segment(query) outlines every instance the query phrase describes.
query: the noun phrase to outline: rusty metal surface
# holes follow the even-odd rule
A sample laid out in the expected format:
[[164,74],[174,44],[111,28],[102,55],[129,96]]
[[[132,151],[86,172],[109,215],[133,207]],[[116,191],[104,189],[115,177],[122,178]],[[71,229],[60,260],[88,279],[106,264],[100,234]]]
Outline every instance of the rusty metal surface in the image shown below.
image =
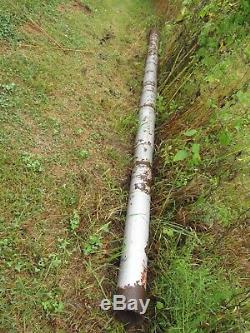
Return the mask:
[[[155,106],[157,90],[158,43],[158,35],[156,31],[152,30],[150,36],[149,49],[146,64],[143,85],[143,89],[140,102],[139,125],[135,145],[135,149],[134,166],[132,174],[124,238],[124,243],[120,267],[118,285],[118,294],[126,297],[128,302],[131,299],[145,299],[146,292],[147,272],[147,257],[146,250],[149,236],[150,206],[151,197],[150,197],[152,177],[152,168],[154,145],[155,117]],[[138,319],[137,315],[131,313],[131,320]],[[126,313],[125,317],[129,318],[129,313]]]

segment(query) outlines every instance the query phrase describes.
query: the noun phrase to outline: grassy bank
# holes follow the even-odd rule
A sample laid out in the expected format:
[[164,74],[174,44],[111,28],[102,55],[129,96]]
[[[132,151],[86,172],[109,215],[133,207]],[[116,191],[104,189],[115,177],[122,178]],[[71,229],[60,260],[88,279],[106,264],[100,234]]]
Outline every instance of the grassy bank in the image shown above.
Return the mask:
[[119,257],[119,246],[126,202],[127,178],[131,157],[131,144],[136,124],[135,119],[140,92],[140,84],[147,44],[146,35],[151,19],[152,8],[149,1],[130,0],[120,1],[72,1],[62,0],[44,1],[32,0],[8,1],[2,0],[0,6],[0,181],[1,185],[0,202],[0,250],[1,270],[0,331],[8,332],[122,332],[123,328],[113,321],[111,315],[100,311],[99,304],[102,297],[110,297],[115,288],[116,263]]
[[249,68],[250,54],[249,26],[250,8],[248,1],[215,1],[183,1],[178,9],[170,0],[168,6],[160,1],[156,3],[162,15],[161,58],[160,81],[158,103],[158,127],[154,197],[154,231],[151,250],[154,267],[152,271],[152,295],[155,299],[155,308],[151,310],[154,317],[149,332],[181,332],[185,333],[204,332],[249,332],[249,235],[249,155],[250,143],[249,130],[250,72]]
[[112,314],[99,311],[100,299],[110,298],[115,289],[126,206],[138,104],[149,29],[155,22],[154,12],[158,13],[157,24],[161,30],[159,84],[159,94],[157,102],[157,136],[155,161],[150,256],[149,291],[152,300],[147,322],[138,332],[221,333],[246,333],[250,331],[248,315],[249,311],[249,150],[250,52],[249,27],[250,9],[248,0],[228,1],[155,1],[155,8],[148,0],[88,0],[84,1],[56,0],[49,1],[27,0],[12,1],[2,0],[0,6],[0,242],[1,285],[0,292],[0,332],[99,332],[122,333],[125,329],[113,320]]

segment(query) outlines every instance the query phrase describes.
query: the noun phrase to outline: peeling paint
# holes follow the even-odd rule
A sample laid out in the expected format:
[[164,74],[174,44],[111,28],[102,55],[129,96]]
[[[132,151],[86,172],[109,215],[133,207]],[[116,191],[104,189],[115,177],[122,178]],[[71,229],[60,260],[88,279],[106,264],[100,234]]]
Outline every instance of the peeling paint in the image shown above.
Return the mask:
[[148,161],[142,160],[140,161],[135,161],[135,166],[144,165],[151,169],[152,167],[152,163]]

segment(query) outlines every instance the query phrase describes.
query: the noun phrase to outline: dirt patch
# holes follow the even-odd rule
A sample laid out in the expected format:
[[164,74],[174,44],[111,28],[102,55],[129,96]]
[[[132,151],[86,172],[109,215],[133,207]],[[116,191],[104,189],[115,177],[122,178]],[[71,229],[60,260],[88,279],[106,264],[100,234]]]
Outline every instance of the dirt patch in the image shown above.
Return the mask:
[[85,13],[87,15],[91,15],[92,13],[92,12],[91,8],[87,5],[83,3],[79,0],[76,0],[67,5],[60,5],[58,9],[59,9],[60,12],[75,11],[79,11]]
[[42,33],[42,29],[39,26],[32,22],[27,22],[22,26],[21,30],[25,33],[32,34],[37,34],[37,35]]
[[7,42],[0,41],[0,55],[2,55],[9,51],[10,49],[9,44],[8,46]]

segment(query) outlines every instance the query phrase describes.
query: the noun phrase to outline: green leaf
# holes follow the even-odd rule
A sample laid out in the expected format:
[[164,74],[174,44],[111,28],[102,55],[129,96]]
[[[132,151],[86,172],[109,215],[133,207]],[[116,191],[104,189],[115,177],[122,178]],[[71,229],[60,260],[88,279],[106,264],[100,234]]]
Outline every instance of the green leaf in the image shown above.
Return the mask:
[[163,303],[158,301],[156,304],[156,308],[159,310],[162,310],[164,308],[164,304]]
[[88,244],[84,247],[83,251],[85,255],[88,255],[92,253],[93,251],[92,246],[89,244]]
[[224,145],[228,145],[230,144],[232,140],[230,135],[228,131],[221,131],[218,136],[218,137],[220,144]]
[[195,143],[193,144],[192,145],[191,149],[193,154],[199,154],[200,152],[200,144]]
[[186,136],[190,137],[194,136],[197,132],[197,130],[193,129],[189,129],[191,130],[187,130],[184,134]]
[[97,235],[94,235],[90,236],[89,240],[89,244],[96,246],[100,246],[101,244],[101,240],[99,236]]
[[240,130],[243,124],[243,121],[240,119],[239,119],[235,121],[234,127],[238,132]]
[[60,313],[64,311],[64,303],[60,301],[56,303],[55,310],[56,313]]
[[79,152],[79,156],[83,159],[87,159],[89,156],[89,152],[85,150],[80,150]]
[[179,150],[176,154],[173,159],[174,162],[181,161],[187,158],[188,156],[188,152],[185,150]]
[[166,236],[173,237],[174,236],[174,232],[173,229],[169,228],[165,228],[163,231],[163,234],[168,235]]
[[92,235],[89,237],[88,244],[87,242],[83,248],[84,255],[88,255],[96,253],[102,246],[103,245],[101,239],[102,238],[98,235]]
[[192,156],[192,161],[194,165],[198,165],[199,164],[201,160],[200,151],[200,144],[194,143],[193,145],[192,143],[191,150],[193,155]]
[[70,228],[72,232],[75,232],[78,227],[79,227],[80,223],[80,217],[77,211],[78,210],[74,210],[72,216],[70,218]]

